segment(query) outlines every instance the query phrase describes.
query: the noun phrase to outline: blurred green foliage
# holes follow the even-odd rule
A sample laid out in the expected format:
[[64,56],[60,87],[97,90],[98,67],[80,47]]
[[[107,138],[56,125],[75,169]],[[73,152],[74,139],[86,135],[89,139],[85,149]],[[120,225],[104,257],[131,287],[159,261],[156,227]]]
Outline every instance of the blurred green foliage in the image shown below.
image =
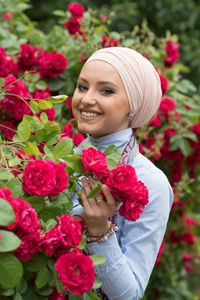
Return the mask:
[[184,77],[188,78],[197,85],[199,85],[200,70],[200,24],[199,20],[200,12],[200,0],[151,0],[151,3],[147,0],[139,0],[131,1],[127,0],[123,1],[119,0],[109,0],[105,1],[99,0],[82,0],[76,1],[62,0],[56,1],[52,0],[48,0],[48,5],[46,0],[31,0],[32,8],[27,11],[28,14],[31,19],[38,22],[38,27],[44,31],[48,32],[56,22],[56,17],[52,15],[53,11],[58,9],[65,10],[70,2],[77,2],[81,4],[86,8],[90,7],[98,10],[100,14],[112,15],[112,23],[109,29],[119,32],[127,31],[131,31],[135,25],[140,25],[143,20],[146,19],[149,27],[158,37],[164,37],[167,31],[171,31],[172,34],[177,34],[181,45],[180,47],[181,61],[192,69],[189,74],[184,74]]

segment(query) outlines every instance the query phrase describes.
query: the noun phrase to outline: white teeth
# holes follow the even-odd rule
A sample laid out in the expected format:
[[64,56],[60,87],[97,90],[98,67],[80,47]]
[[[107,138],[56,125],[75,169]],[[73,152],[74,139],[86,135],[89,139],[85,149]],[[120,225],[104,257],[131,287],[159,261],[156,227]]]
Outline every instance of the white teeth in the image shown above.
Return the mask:
[[84,116],[89,117],[94,117],[98,115],[97,113],[87,112],[83,111],[80,113]]

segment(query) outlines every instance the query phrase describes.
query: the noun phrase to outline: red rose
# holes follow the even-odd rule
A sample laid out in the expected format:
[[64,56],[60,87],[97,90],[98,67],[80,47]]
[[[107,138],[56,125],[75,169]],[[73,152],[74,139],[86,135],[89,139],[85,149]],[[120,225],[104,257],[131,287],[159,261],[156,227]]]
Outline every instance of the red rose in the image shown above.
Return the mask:
[[66,134],[71,135],[71,134],[73,130],[73,126],[74,128],[73,124],[70,123],[66,124],[63,128],[63,130]]
[[82,294],[87,291],[91,290],[95,280],[95,271],[93,265],[92,259],[88,256],[74,253],[69,253],[59,257],[55,265],[56,270],[57,270],[59,278],[64,285],[66,289],[73,293],[78,294]]
[[62,192],[67,188],[69,180],[68,177],[68,175],[65,170],[66,164],[62,162],[58,164],[55,164],[54,162],[54,166],[56,178],[56,183],[55,187],[52,187],[52,189],[48,196],[52,196],[54,197],[58,195],[58,194]]
[[38,251],[38,247],[40,240],[40,234],[39,232],[35,232],[24,236],[21,238],[22,241],[20,246],[14,253],[17,258],[23,261],[26,261],[34,257]]
[[159,113],[157,113],[155,117],[151,120],[150,126],[156,127],[156,128],[160,127],[161,123],[161,117]]
[[77,17],[82,17],[83,14],[85,10],[83,6],[77,3],[70,3],[68,7],[68,11],[73,15]]
[[67,66],[67,58],[61,53],[55,52],[57,51],[51,52],[41,51],[39,54],[38,59],[38,63],[40,67],[39,71],[41,75],[41,77],[45,78],[49,80],[53,79],[54,77],[58,76],[62,73],[63,73]]
[[37,161],[32,161],[28,163],[25,167],[23,176],[22,181],[23,179],[22,185],[23,189],[28,193],[32,195],[45,196],[49,194],[56,185],[56,171],[54,166],[54,162],[50,160],[35,160]]
[[13,75],[17,76],[19,72],[19,68],[17,62],[16,64],[14,60],[13,60],[11,55],[7,55],[8,59],[7,58],[1,63],[0,74],[1,77],[5,77],[12,74]]
[[73,17],[67,21],[66,22],[64,25],[67,30],[68,30],[69,34],[73,35],[74,34],[80,31],[80,25],[79,21],[77,17]]
[[21,45],[20,46],[21,51],[20,53],[17,57],[18,59],[18,63],[20,70],[24,71],[26,70],[30,70],[36,65],[37,61],[37,57],[35,55],[37,49],[34,45],[33,47],[28,44],[23,44]]
[[58,249],[60,245],[60,241],[58,231],[58,226],[61,226],[57,223],[49,232],[44,233],[39,244],[39,250],[46,253],[49,257],[50,256],[54,255],[56,249]]
[[144,184],[143,182],[139,181],[135,182],[134,182],[132,186],[129,186],[130,192],[129,197],[125,197],[127,196],[121,198],[122,202],[123,202],[119,209],[119,214],[124,217],[128,220],[132,221],[136,221],[140,216],[144,209],[145,205],[149,202],[148,199],[148,190]]
[[79,133],[81,134],[75,134],[73,137],[73,141],[76,146],[77,146],[85,139],[83,135],[84,134]]
[[182,235],[179,237],[179,239],[181,242],[185,242],[187,244],[191,247],[195,244],[195,235],[191,232],[188,231],[186,232]]
[[164,247],[164,238],[163,240],[160,247],[156,260],[155,264],[156,266],[159,262],[161,258]]
[[159,74],[160,79],[161,83],[161,85],[162,95],[166,94],[169,84],[168,79],[165,77]]
[[5,20],[7,20],[13,17],[13,14],[10,12],[6,12],[3,16]]
[[53,121],[55,119],[56,113],[55,109],[53,108],[49,108],[51,109],[45,109],[40,111],[38,115],[39,117],[43,111],[44,112],[45,112],[47,116],[49,121]]
[[50,89],[48,86],[47,88],[42,90],[36,89],[34,91],[32,94],[32,95],[34,99],[35,100],[46,99],[50,97],[51,95]]
[[133,188],[137,181],[137,177],[135,171],[133,167],[129,165],[119,165],[118,167],[112,170],[110,170],[107,178],[105,183],[108,186],[115,197],[120,197],[122,194],[122,196],[125,194],[129,194]]
[[65,170],[65,164],[61,163],[57,164],[50,160],[36,160],[28,163],[25,168],[22,180],[22,186],[25,191],[32,195],[45,196],[56,196],[65,189],[68,185],[68,175]]
[[6,52],[5,54],[4,48],[0,47],[0,64],[1,64],[5,61],[6,57]]
[[106,176],[108,172],[108,168],[106,159],[106,155],[100,151],[91,147],[86,150],[85,148],[82,152],[82,158],[81,158],[83,165],[84,170],[91,174],[94,174],[98,179],[102,176]]
[[161,110],[163,115],[166,116],[167,116],[169,115],[167,114],[175,109],[176,105],[174,100],[168,97],[166,97],[162,99],[159,107],[159,110]]
[[[0,125],[0,131],[5,135],[3,136],[7,137],[7,139],[11,141],[13,138],[16,132],[16,127],[13,122],[14,121],[3,121],[5,122],[1,122]],[[7,128],[3,127],[5,126],[9,128]],[[12,129],[14,130],[9,130]]]
[[185,253],[182,258],[182,262],[185,263],[191,261],[193,258],[193,256],[187,253]]
[[[22,81],[18,80],[16,83],[17,78],[13,76],[8,76],[5,78],[5,82],[3,88],[5,88],[9,85],[10,85],[7,89],[7,93],[17,95],[23,98],[23,100],[17,96],[7,95],[1,100],[0,106],[8,112],[10,113],[13,118],[18,120],[22,119],[23,115],[26,114],[28,115],[31,114],[31,111],[26,103],[26,102],[29,103],[28,99],[29,97],[29,93]],[[11,85],[9,84],[14,83]]]
[[20,214],[20,218],[18,226],[25,232],[28,233],[32,233],[39,230],[40,229],[40,225],[38,217],[36,212],[35,209],[32,208],[30,204],[27,208],[22,210]]
[[57,218],[60,221],[61,225],[58,229],[59,237],[61,242],[64,247],[65,248],[69,249],[73,246],[77,246],[81,243],[82,237],[81,230],[81,226],[80,222],[76,219],[74,219],[71,215],[67,214]]
[[65,294],[63,290],[61,293],[58,293],[57,289],[55,288],[57,287],[53,287],[53,292],[50,296],[46,296],[48,297],[48,300],[64,300],[66,295]]

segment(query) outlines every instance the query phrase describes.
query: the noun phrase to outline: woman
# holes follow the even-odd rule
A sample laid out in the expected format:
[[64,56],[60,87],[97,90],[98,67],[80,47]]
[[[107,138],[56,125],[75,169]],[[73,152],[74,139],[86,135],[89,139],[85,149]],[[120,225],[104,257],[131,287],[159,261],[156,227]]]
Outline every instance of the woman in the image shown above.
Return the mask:
[[[92,179],[82,178],[83,187],[81,191],[82,200],[84,208],[79,205],[77,199],[74,199],[74,207],[73,214],[78,213],[83,215],[87,226],[88,252],[105,256],[107,262],[96,267],[96,274],[102,282],[101,291],[106,295],[107,299],[130,300],[140,299],[143,295],[155,262],[164,234],[173,198],[172,190],[164,173],[155,166],[138,151],[138,147],[132,132],[132,128],[138,128],[147,123],[155,114],[159,106],[161,98],[161,90],[159,76],[150,62],[141,55],[132,49],[120,47],[112,47],[99,50],[90,57],[82,68],[72,100],[72,109],[80,131],[89,134],[89,143],[93,145],[99,150],[104,151],[108,145],[113,144],[117,146],[125,158],[124,163],[132,164],[138,177],[146,186],[149,192],[149,201],[139,219],[134,222],[127,220],[118,213],[118,204],[105,184],[102,188],[104,196],[100,194],[95,198],[86,199],[86,195],[96,186]],[[118,227],[118,231],[114,234],[109,221],[111,217]],[[81,144],[76,151],[82,151]],[[107,234],[108,240],[104,239]]]

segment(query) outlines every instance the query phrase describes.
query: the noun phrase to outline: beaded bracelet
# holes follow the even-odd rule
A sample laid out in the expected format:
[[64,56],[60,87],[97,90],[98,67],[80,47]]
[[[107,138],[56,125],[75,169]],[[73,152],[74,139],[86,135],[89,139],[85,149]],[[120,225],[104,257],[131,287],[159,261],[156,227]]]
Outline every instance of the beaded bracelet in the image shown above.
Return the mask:
[[94,236],[90,235],[87,229],[87,227],[84,231],[84,235],[86,239],[87,242],[90,243],[95,242],[99,242],[99,243],[103,242],[108,239],[111,235],[117,231],[118,231],[118,227],[114,224],[113,225],[110,221],[110,224],[109,229],[100,236]]

